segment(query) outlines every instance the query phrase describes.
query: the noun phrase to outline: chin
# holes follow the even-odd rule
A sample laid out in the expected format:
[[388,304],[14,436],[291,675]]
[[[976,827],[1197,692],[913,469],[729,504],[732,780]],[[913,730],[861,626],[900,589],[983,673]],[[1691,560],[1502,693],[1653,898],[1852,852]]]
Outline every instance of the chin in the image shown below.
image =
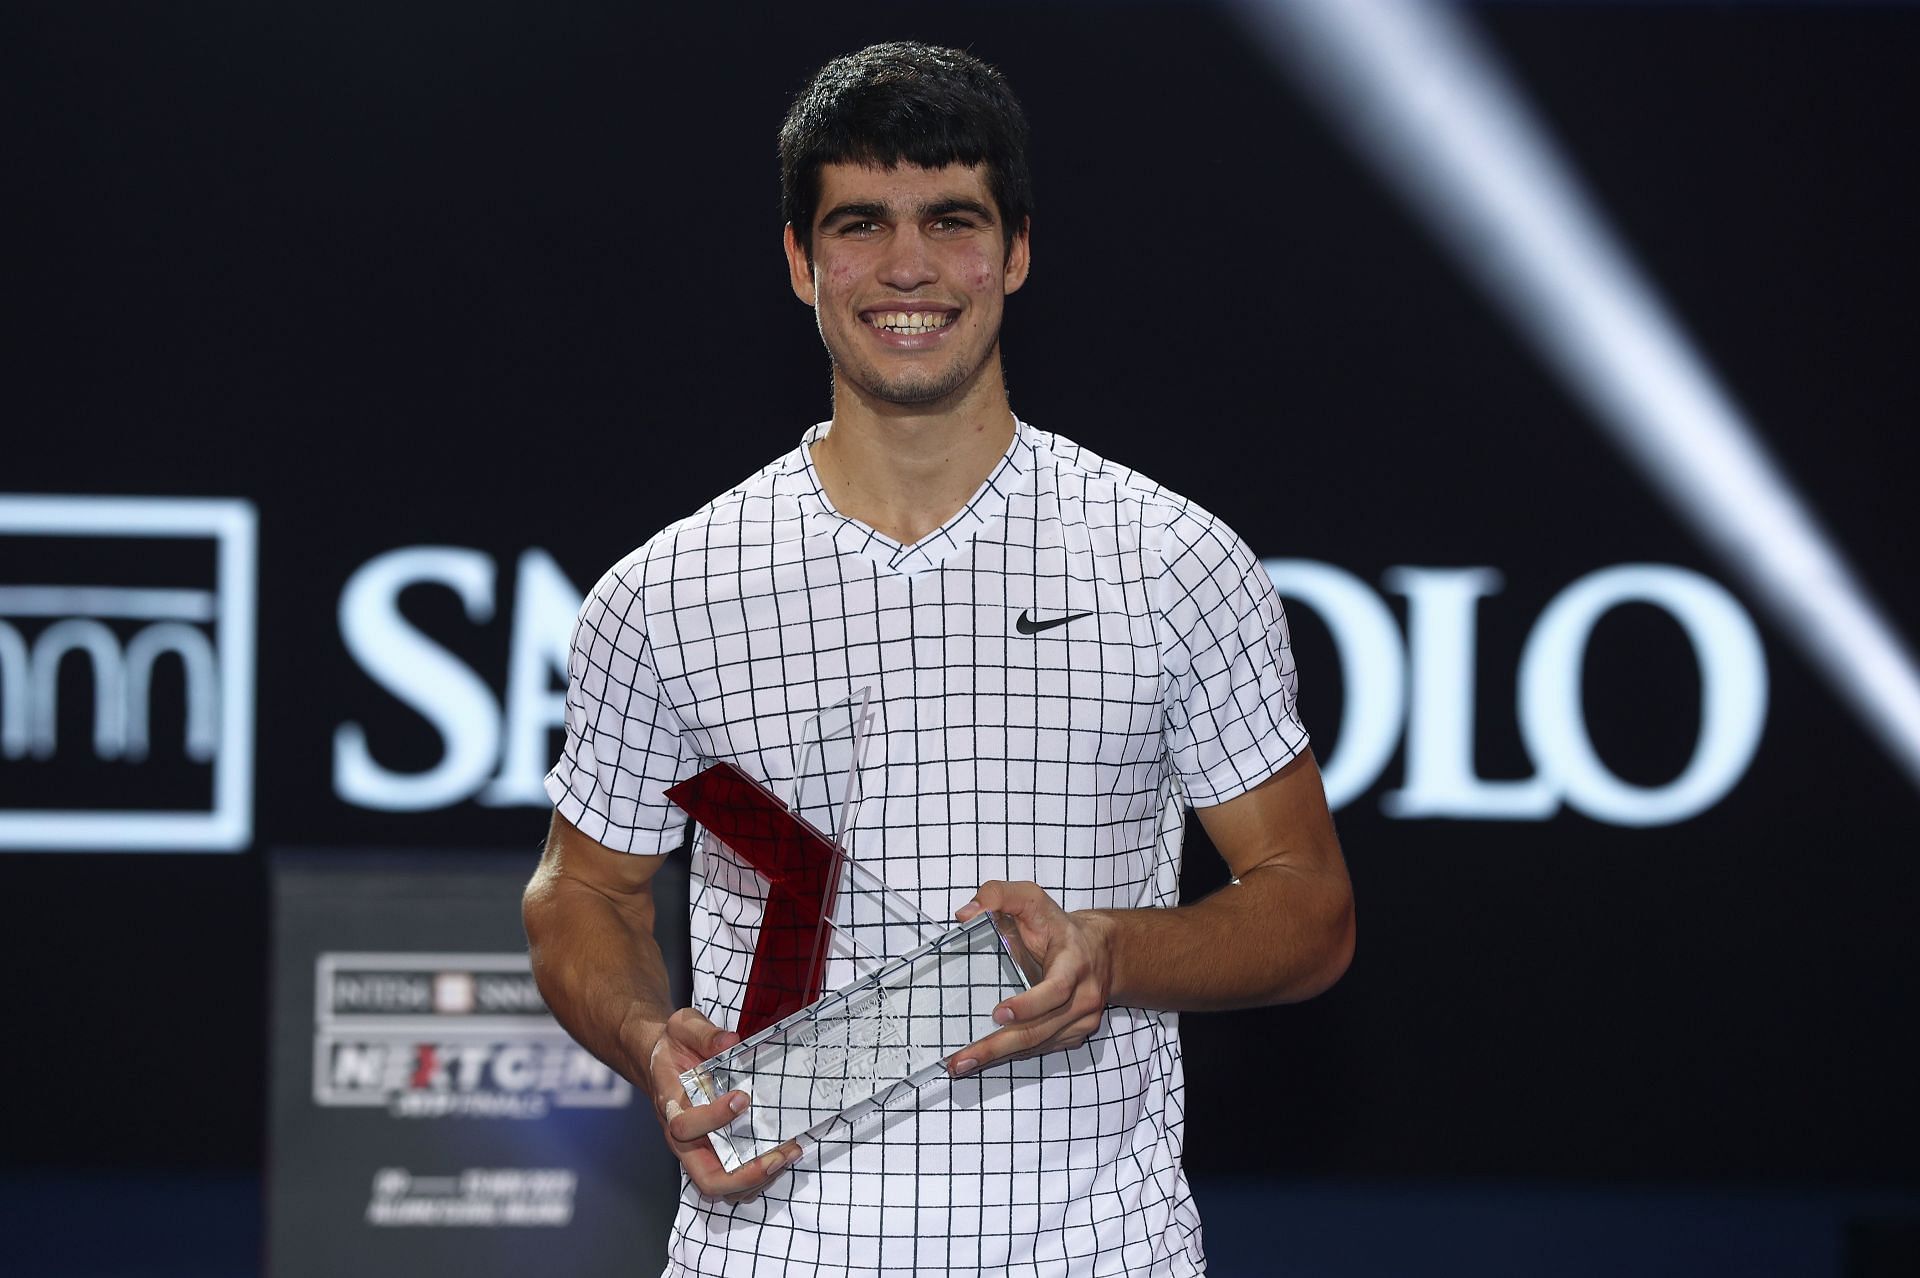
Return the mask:
[[902,407],[933,405],[962,395],[991,363],[990,356],[970,366],[958,365],[939,370],[923,370],[917,376],[888,378],[881,376],[869,366],[867,376],[854,379],[865,394],[882,402]]
[[933,404],[952,396],[966,386],[972,374],[949,371],[945,373],[911,378],[885,378],[869,373],[864,376],[847,376],[846,380],[859,389],[863,395],[882,403],[905,407]]
[[906,385],[886,385],[874,387],[870,393],[885,402],[904,407],[932,404],[949,398],[964,385],[964,379],[957,379],[949,382]]

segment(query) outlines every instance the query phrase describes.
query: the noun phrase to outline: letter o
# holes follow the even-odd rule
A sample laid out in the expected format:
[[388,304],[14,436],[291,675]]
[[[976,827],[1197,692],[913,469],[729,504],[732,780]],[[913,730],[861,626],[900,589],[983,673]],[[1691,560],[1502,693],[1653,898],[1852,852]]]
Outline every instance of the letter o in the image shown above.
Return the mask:
[[[1652,826],[1679,822],[1712,807],[1744,775],[1762,736],[1768,699],[1768,680],[1763,646],[1751,620],[1725,587],[1697,573],[1667,565],[1625,564],[1596,571],[1570,584],[1542,613],[1528,639],[1519,670],[1519,716],[1523,737],[1538,766],[1554,779],[1571,806],[1597,820],[1623,826]],[[1591,631],[1605,613],[1629,601],[1659,606],[1678,621],[1693,647],[1701,679],[1701,726],[1694,753],[1679,776],[1662,786],[1643,787],[1620,780],[1599,758],[1586,728],[1582,698],[1584,663]]]

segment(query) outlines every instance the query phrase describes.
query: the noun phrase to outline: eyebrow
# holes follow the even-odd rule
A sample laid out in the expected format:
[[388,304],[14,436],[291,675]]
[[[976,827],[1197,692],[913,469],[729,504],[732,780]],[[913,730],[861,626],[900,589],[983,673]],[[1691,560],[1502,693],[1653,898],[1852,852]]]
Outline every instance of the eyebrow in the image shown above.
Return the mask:
[[[978,201],[961,197],[944,197],[921,205],[916,211],[915,220],[926,220],[961,212],[972,214],[990,226],[996,220],[991,209]],[[884,202],[847,202],[835,206],[820,216],[818,224],[823,226],[849,218],[883,221],[896,216],[896,210]]]
[[949,197],[922,207],[922,218],[933,218],[957,212],[971,213],[990,225],[996,220],[991,209],[982,203],[970,199]]

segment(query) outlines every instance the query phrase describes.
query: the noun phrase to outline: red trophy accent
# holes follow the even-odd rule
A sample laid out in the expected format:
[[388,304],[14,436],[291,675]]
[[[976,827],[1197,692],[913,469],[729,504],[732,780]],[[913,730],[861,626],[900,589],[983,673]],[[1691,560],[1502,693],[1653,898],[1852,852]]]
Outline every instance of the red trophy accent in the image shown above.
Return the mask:
[[731,763],[721,762],[666,790],[667,797],[766,879],[769,890],[737,1032],[749,1037],[821,998],[830,919],[841,875],[841,848],[746,773]]

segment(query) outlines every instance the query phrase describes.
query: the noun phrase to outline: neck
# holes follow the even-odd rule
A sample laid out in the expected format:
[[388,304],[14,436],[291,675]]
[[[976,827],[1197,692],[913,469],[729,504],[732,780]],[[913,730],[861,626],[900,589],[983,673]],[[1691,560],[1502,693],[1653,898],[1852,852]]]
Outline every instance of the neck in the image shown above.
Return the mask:
[[923,405],[901,405],[879,401],[835,374],[834,414],[828,435],[812,446],[813,463],[834,509],[908,546],[945,524],[970,499],[1005,454],[1016,427],[996,362],[991,376],[977,378],[950,399]]

